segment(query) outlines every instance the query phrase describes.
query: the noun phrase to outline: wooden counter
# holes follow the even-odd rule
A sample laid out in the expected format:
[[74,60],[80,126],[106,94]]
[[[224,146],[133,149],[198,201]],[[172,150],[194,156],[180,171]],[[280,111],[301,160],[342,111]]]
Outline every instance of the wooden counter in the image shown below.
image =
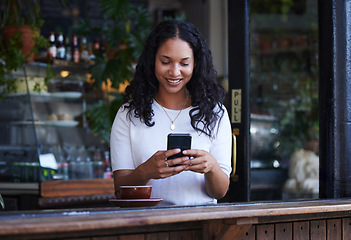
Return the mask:
[[46,209],[59,208],[57,209],[68,208],[99,207],[103,207],[110,206],[108,200],[114,197],[114,186],[113,179],[75,179],[71,180],[61,180],[47,181],[35,183],[11,183],[13,182],[0,183],[0,192],[7,203],[7,210],[23,210]]
[[26,212],[0,212],[0,239],[48,239],[52,238],[61,239],[75,238],[80,239],[201,239],[292,239],[292,235],[296,239],[351,239],[351,200],[346,198],[341,200],[329,200],[307,201],[276,203],[223,204],[207,206],[172,207],[132,208],[104,208],[96,209],[30,211]]

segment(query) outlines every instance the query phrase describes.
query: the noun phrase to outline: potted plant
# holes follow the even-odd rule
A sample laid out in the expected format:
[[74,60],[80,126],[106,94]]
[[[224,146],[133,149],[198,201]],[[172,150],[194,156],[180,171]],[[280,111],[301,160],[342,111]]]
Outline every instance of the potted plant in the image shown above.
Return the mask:
[[93,33],[103,36],[105,40],[106,52],[95,52],[95,59],[94,63],[89,69],[94,87],[101,90],[103,86],[109,85],[113,90],[108,92],[106,98],[102,101],[91,106],[86,112],[92,131],[101,136],[102,141],[109,143],[109,139],[112,123],[116,113],[122,102],[122,92],[119,86],[127,84],[132,78],[134,71],[134,67],[143,48],[145,39],[151,31],[152,25],[151,18],[147,9],[142,6],[137,6],[131,3],[127,0],[100,0],[100,10],[105,19],[100,27],[92,28],[88,20],[82,20],[80,24],[72,30],[79,35],[83,35],[87,36]]
[[0,40],[0,96],[14,90],[14,81],[10,76],[13,71],[15,71],[21,67],[28,61],[34,61],[34,54],[38,52],[38,47],[46,47],[49,41],[40,34],[40,28],[44,22],[40,14],[40,4],[39,0],[31,0],[27,1],[15,0],[0,0],[0,5],[3,10],[0,15],[1,21],[0,27],[3,34]]
[[[40,4],[41,0],[0,0],[0,7],[2,10],[0,13],[0,30],[2,33],[0,36],[0,97],[5,94],[14,90],[14,80],[10,76],[13,71],[15,71],[24,65],[27,61],[34,61],[34,56],[38,53],[38,49],[43,47],[46,48],[49,44],[48,40],[40,34],[40,29],[44,22],[44,21],[41,15]],[[47,72],[48,76],[52,76],[51,65],[48,64]],[[65,0],[56,0],[57,4],[65,4]]]
[[1,16],[1,27],[4,39],[3,39],[5,46],[8,46],[10,40],[17,36],[16,41],[17,46],[21,48],[22,52],[26,61],[34,61],[34,54],[36,50],[39,46],[45,45],[46,42],[44,37],[40,35],[40,28],[44,22],[40,12],[40,0],[30,0],[26,1],[16,0],[0,0],[1,5],[4,9]]

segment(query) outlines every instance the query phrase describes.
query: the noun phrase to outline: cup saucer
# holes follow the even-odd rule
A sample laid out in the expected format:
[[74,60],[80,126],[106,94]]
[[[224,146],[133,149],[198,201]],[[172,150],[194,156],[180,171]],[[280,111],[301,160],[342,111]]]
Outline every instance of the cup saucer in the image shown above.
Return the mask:
[[110,199],[109,201],[116,206],[121,207],[138,207],[155,206],[159,204],[159,203],[163,201],[163,199],[151,198],[149,199]]

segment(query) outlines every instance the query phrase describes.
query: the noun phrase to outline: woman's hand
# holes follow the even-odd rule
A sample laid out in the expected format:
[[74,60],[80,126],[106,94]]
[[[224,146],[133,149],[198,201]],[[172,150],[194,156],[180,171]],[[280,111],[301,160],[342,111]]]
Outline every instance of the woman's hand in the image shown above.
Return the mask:
[[207,151],[194,149],[192,149],[183,151],[183,154],[186,155],[193,156],[187,161],[183,163],[189,165],[184,169],[191,171],[205,174],[205,187],[208,194],[212,197],[219,199],[225,196],[229,186],[229,179],[227,175],[223,172],[219,165],[218,161],[209,153]]
[[[167,158],[171,156],[180,152],[180,149],[171,149],[173,150],[162,151],[158,151],[145,162],[137,167],[135,170],[120,170],[114,171],[114,179],[116,192],[120,186],[127,185],[146,185],[151,179],[155,179],[166,178],[178,174],[183,171],[188,166],[183,163],[188,161],[190,159],[187,156],[166,161]],[[171,167],[170,166],[179,164],[177,165],[179,166]]]
[[[136,171],[141,171],[143,176],[150,180],[151,179],[155,179],[166,178],[178,174],[184,170],[188,166],[183,164],[189,160],[189,157],[186,156],[179,158],[169,160],[165,160],[169,157],[180,152],[180,149],[171,149],[173,150],[162,151],[158,151],[150,158],[136,169]],[[170,167],[174,165],[178,166]]]
[[186,164],[188,165],[186,169],[192,171],[205,174],[209,172],[213,171],[217,168],[219,168],[219,165],[217,161],[211,154],[206,151],[202,150],[190,149],[192,150],[187,150],[183,151],[184,156],[185,155],[192,156],[192,158],[187,161]]

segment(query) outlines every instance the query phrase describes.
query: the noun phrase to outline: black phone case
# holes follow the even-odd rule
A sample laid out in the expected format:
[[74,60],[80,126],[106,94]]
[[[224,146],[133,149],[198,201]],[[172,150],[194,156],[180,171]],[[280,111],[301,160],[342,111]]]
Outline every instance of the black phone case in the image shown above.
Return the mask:
[[[178,134],[172,133],[168,135],[167,148],[167,150],[178,148],[182,149],[181,150],[181,151],[189,149],[191,149],[191,142],[192,138],[190,134],[186,133],[183,134],[177,133]],[[184,156],[182,153],[182,152],[179,153],[174,155],[167,158],[168,160],[171,159],[178,158]]]

